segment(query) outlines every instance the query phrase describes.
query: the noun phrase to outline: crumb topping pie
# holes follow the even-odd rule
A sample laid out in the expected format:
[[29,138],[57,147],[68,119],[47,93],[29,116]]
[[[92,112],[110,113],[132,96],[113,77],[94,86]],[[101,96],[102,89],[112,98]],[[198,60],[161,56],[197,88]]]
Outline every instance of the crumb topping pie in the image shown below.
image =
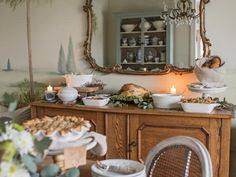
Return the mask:
[[27,129],[33,134],[35,134],[40,131],[42,131],[45,135],[49,136],[53,134],[54,132],[58,132],[62,136],[70,132],[80,132],[82,127],[89,129],[91,126],[89,122],[83,118],[74,116],[62,116],[56,115],[58,116],[51,117],[45,116],[42,118],[35,118],[27,121],[23,123],[23,126]]

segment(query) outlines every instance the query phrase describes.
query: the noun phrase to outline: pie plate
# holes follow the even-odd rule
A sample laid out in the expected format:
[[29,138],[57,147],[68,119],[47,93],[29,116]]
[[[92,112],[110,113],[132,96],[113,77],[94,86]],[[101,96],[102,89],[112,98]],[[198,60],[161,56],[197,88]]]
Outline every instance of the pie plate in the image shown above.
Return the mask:
[[56,141],[62,143],[64,143],[74,141],[82,137],[85,133],[89,131],[89,127],[82,126],[80,131],[73,131],[73,130],[69,132],[64,135],[62,135],[57,131],[52,132],[51,135],[45,135],[41,130],[36,133],[35,132],[35,136],[37,139],[41,139],[45,137],[49,137],[52,141]]

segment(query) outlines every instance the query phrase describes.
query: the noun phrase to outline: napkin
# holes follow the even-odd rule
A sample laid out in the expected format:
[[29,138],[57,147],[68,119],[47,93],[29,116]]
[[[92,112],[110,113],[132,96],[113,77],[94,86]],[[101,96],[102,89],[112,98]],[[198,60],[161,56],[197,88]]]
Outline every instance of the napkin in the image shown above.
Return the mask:
[[85,146],[87,150],[88,150],[95,155],[101,156],[105,155],[107,151],[107,147],[106,136],[103,135],[95,132],[86,132],[82,137],[78,139],[73,141],[63,142],[63,143],[59,141],[53,141],[49,148],[50,151],[53,152],[64,152],[62,151],[66,148],[78,147],[81,146]]

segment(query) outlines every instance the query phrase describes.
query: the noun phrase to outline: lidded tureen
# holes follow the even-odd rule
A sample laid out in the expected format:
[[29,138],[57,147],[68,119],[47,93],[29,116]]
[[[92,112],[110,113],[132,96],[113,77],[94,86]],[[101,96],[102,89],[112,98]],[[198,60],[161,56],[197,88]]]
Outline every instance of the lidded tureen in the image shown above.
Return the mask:
[[59,94],[57,94],[60,99],[61,100],[62,100],[64,104],[65,104],[75,101],[79,95],[77,90],[75,88],[67,86],[67,87],[62,88],[58,93]]

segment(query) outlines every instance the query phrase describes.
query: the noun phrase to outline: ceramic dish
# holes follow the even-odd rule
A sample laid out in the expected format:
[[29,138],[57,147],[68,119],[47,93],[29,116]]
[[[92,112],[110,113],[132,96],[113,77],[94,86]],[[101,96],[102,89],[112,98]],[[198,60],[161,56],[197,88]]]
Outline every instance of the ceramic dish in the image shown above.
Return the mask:
[[181,101],[181,105],[183,109],[185,112],[200,113],[211,113],[217,105],[218,106],[220,105],[217,103],[205,104],[207,103],[182,103]]
[[164,109],[176,108],[180,107],[179,102],[181,101],[182,97],[181,95],[171,94],[153,94],[152,97],[155,109],[156,108],[166,108]]
[[146,169],[144,165],[136,161],[121,159],[113,159],[109,160],[104,160],[100,162],[106,165],[111,165],[116,166],[120,168],[123,168],[128,169],[126,168],[134,169],[136,172],[132,174],[127,175],[121,174],[116,173],[104,170],[97,168],[95,164],[91,166],[92,176],[95,177],[146,177],[146,173],[145,171]]
[[78,147],[82,146],[86,147],[86,150],[89,150],[93,148],[97,145],[97,141],[95,141],[93,137],[89,137],[91,138],[80,138],[78,142],[78,139],[77,141],[67,142],[63,143],[56,141],[52,141],[52,142],[48,149],[49,150],[48,155],[53,155],[61,154],[65,153],[63,152],[65,148]]
[[165,21],[159,20],[158,21],[154,21],[152,22],[154,27],[157,29],[155,30],[164,30],[165,25],[164,22]]
[[64,77],[66,81],[67,86],[74,87],[81,87],[88,83],[91,83],[94,77],[94,75],[90,74],[78,75],[70,74],[66,74]]
[[99,107],[107,105],[110,99],[108,97],[92,96],[90,97],[88,97],[82,98],[82,102],[83,100],[84,105],[89,106],[97,106]]
[[221,87],[194,87],[191,85],[187,85],[188,89],[191,91],[201,93],[210,93],[208,94],[213,93],[217,93],[225,91],[227,88],[227,86],[225,85]]
[[125,32],[132,32],[135,28],[136,25],[134,24],[124,24],[123,23],[122,28]]

